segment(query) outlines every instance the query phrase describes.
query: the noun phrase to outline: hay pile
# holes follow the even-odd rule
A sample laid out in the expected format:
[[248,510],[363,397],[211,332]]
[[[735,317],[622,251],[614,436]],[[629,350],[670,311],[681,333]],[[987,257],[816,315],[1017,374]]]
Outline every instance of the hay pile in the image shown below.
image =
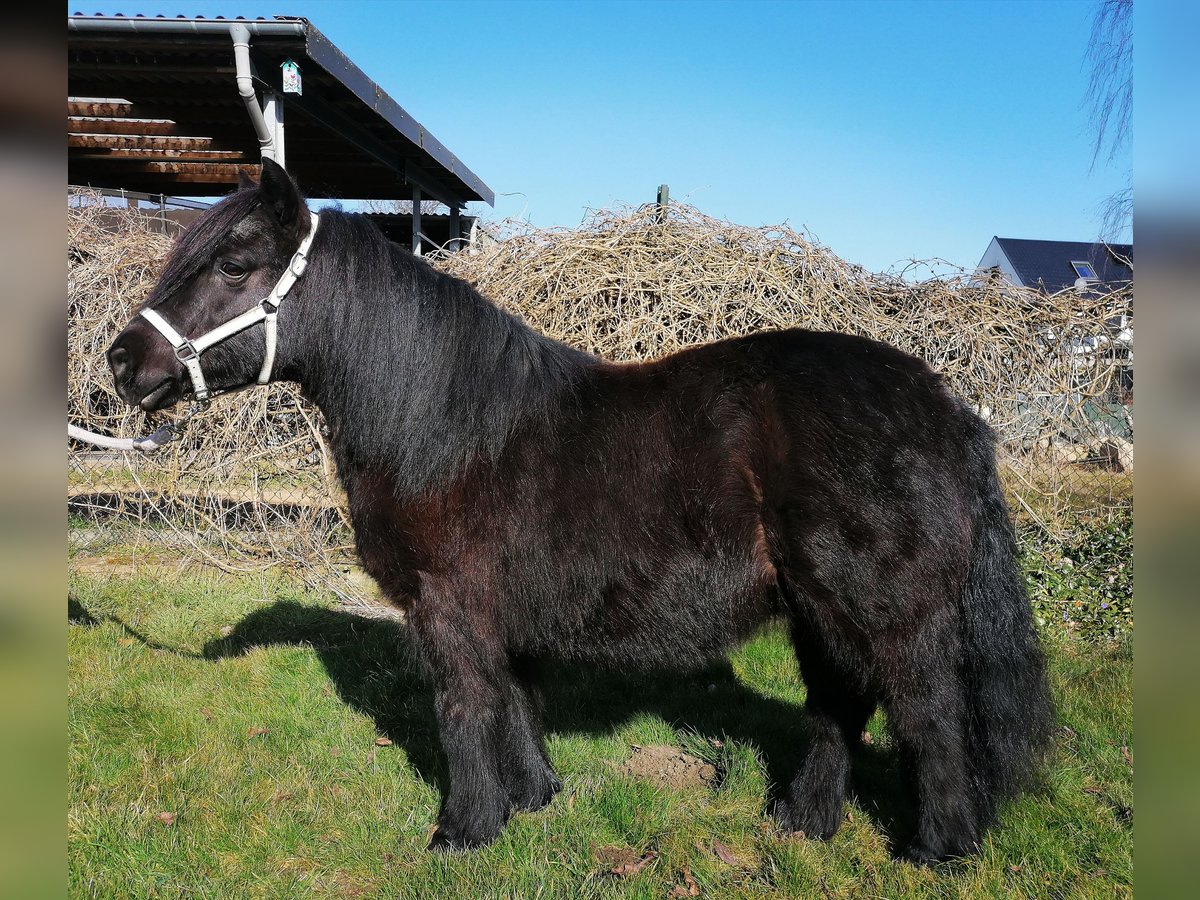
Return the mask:
[[1049,296],[997,280],[977,286],[968,274],[913,283],[897,276],[871,274],[788,227],[749,228],[715,220],[688,206],[672,205],[663,221],[656,206],[599,212],[578,230],[541,230],[520,226],[502,240],[486,241],[477,253],[446,256],[438,263],[556,339],[613,359],[636,360],[656,357],[690,345],[767,329],[796,327],[852,333],[884,341],[925,359],[948,378],[960,396],[983,411],[1013,454],[1066,443],[1091,447],[1114,437],[1084,404],[1089,400],[1111,403],[1122,362],[1110,353],[1076,353],[1073,348],[1111,330],[1109,323],[1132,314],[1132,290],[1086,297],[1073,290]]
[[[1112,502],[1111,480],[1122,453],[1104,448],[1129,438],[1130,408],[1118,402],[1117,380],[1127,363],[1111,351],[1077,352],[1086,341],[1111,332],[1110,323],[1132,314],[1132,291],[1089,297],[1070,291],[1050,297],[997,282],[974,286],[964,277],[919,282],[871,274],[787,227],[746,228],[712,219],[687,206],[673,205],[661,221],[656,207],[599,212],[578,230],[511,228],[503,240],[484,240],[474,252],[440,257],[435,264],[476,284],[482,291],[547,334],[594,353],[621,360],[647,359],[701,342],[767,329],[799,326],[868,335],[919,355],[946,374],[959,394],[982,410],[1001,435],[1016,499],[1050,529],[1061,511]],[[307,571],[343,565],[350,541],[341,497],[322,436],[323,422],[291,386],[277,385],[219,400],[182,442],[150,458],[100,453],[73,444],[70,455],[69,511],[89,526],[72,532],[102,537],[121,523],[151,528],[152,541],[174,543],[216,566],[245,570],[291,560]],[[71,421],[96,431],[127,436],[147,432],[143,415],[126,410],[114,395],[103,352],[148,291],[170,245],[156,222],[136,210],[105,208],[92,197],[68,212],[68,404]],[[1064,464],[1064,459],[1100,461],[1107,468]]]

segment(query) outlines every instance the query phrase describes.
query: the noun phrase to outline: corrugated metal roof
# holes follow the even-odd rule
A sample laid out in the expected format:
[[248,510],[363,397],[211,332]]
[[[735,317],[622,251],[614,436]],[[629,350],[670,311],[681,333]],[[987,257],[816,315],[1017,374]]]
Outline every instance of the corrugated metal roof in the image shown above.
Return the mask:
[[421,185],[426,196],[459,205],[471,199],[494,203],[492,190],[304,18],[68,16],[68,177],[70,182],[178,195],[211,195],[237,183],[237,170],[258,165],[258,143],[236,86],[230,26],[239,22],[251,31],[251,56],[258,89],[282,90],[280,66],[288,58],[301,65],[303,94],[284,94],[287,165],[312,197],[409,199],[412,182]]
[[1006,255],[1025,286],[1045,289],[1051,293],[1074,286],[1079,276],[1072,265],[1073,261],[1090,262],[1101,284],[1114,286],[1132,281],[1132,245],[1007,238],[996,237],[997,242]]

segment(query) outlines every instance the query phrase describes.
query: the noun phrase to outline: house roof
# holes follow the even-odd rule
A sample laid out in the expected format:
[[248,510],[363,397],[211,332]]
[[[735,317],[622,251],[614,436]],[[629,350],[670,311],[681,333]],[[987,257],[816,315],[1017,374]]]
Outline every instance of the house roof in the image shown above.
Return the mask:
[[1132,245],[1008,238],[994,238],[1014,268],[1024,286],[1043,289],[1051,293],[1073,287],[1079,276],[1072,265],[1075,260],[1091,263],[1100,283],[1113,286],[1132,281]]
[[[248,30],[255,91],[277,91],[283,103],[287,168],[295,175],[311,198],[411,199],[414,184],[429,198],[460,207],[470,200],[494,203],[494,191],[352,62],[306,19],[289,17],[266,19],[185,18],[68,15],[68,183],[186,196],[212,196],[238,184],[238,171],[259,165],[258,140],[236,85],[231,27],[239,24]],[[300,65],[303,93],[283,93],[281,65],[289,59]]]

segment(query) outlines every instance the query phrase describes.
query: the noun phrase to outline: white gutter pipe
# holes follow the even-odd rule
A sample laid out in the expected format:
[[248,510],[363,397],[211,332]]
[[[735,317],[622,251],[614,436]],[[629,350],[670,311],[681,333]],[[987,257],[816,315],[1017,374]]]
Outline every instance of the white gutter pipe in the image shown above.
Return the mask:
[[274,143],[274,128],[268,124],[259,103],[254,87],[250,61],[249,44],[250,33],[245,24],[239,22],[229,25],[229,32],[233,42],[238,91],[245,104],[259,141],[262,158],[276,159],[276,149]]
[[251,20],[233,23],[220,19],[194,20],[151,17],[117,17],[67,16],[68,31],[88,32],[92,31],[146,34],[224,34],[229,33],[232,23],[254,36],[306,36],[306,22],[297,20],[288,21],[274,20]]

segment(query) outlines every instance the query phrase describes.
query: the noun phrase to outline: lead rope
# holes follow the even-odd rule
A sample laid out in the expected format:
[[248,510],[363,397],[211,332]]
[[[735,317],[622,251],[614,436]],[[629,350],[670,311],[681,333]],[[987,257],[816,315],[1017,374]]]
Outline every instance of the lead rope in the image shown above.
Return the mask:
[[[163,426],[150,435],[138,438],[116,438],[98,434],[68,423],[68,437],[106,449],[151,453],[180,438],[193,417],[207,409],[212,398],[232,391],[211,392],[206,383],[200,363],[200,354],[205,350],[262,321],[265,329],[265,350],[263,363],[255,383],[268,384],[272,372],[277,344],[277,314],[279,306],[307,268],[307,255],[319,226],[319,215],[310,212],[311,228],[269,294],[254,307],[193,340],[186,338],[177,331],[154,309],[144,309],[140,313],[174,348],[176,357],[184,366],[192,383],[194,399],[187,413],[177,421]],[[240,390],[253,385],[245,385],[232,390]]]
[[192,419],[208,407],[208,401],[200,402],[193,402],[186,415],[174,422],[166,424],[147,436],[136,438],[116,438],[99,434],[68,423],[67,430],[69,438],[105,449],[151,453],[165,445],[179,439]]

